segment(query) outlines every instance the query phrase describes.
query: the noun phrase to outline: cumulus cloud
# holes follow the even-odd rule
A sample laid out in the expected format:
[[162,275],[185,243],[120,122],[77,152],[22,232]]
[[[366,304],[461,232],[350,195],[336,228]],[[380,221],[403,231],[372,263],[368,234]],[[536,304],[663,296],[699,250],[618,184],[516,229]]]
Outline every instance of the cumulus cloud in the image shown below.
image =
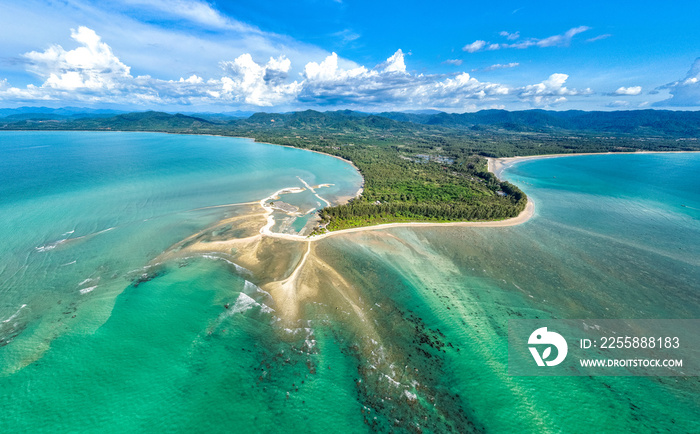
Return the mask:
[[80,46],[72,50],[66,50],[57,44],[42,52],[29,52],[23,56],[29,61],[29,70],[45,80],[41,86],[30,85],[23,89],[6,86],[0,89],[0,99],[40,100],[65,99],[91,102],[96,101],[135,104],[173,104],[188,105],[194,103],[213,100],[224,103],[236,103],[255,106],[270,106],[288,101],[296,96],[300,89],[300,82],[286,83],[292,62],[284,56],[272,58],[265,64],[260,65],[253,60],[251,54],[244,54],[232,61],[220,62],[224,75],[219,79],[206,80],[196,75],[176,80],[161,80],[147,75],[134,77],[130,73],[130,68],[120,61],[109,46],[92,30],[81,26],[77,31],[72,29],[71,36]]
[[[95,32],[85,26],[70,34],[78,47],[68,50],[56,44],[41,52],[25,53],[29,69],[44,81],[39,85],[29,85],[24,88],[13,87],[5,80],[0,80],[0,101],[26,101],[49,100],[112,103],[147,106],[227,105],[252,108],[257,107],[343,106],[348,107],[394,109],[425,107],[463,110],[502,104],[503,100],[524,101],[534,105],[550,105],[565,101],[567,96],[588,94],[590,89],[581,91],[565,87],[566,74],[554,74],[541,83],[517,88],[480,80],[465,72],[457,74],[422,74],[407,70],[404,52],[399,49],[384,61],[371,68],[341,62],[336,52],[328,55],[321,61],[308,61],[299,75],[291,75],[292,61],[283,54],[260,61],[250,54],[241,54],[233,60],[220,62],[220,75],[208,78],[198,73],[172,80],[165,80],[146,75],[133,76],[130,69]],[[516,67],[517,63],[491,65],[487,70]]]
[[[566,46],[570,45],[573,37],[590,29],[590,27],[584,26],[580,26],[570,29],[562,34],[555,35],[542,39],[532,38],[512,43],[494,43],[478,40],[463,47],[463,51],[472,53],[484,50],[497,50],[510,48],[521,49],[532,47],[547,47]],[[500,35],[505,37],[509,40],[513,40],[519,37],[519,31],[514,34],[506,32],[501,32]]]
[[[256,106],[271,106],[285,102],[297,95],[300,89],[300,84],[296,81],[285,85],[285,80],[291,67],[291,61],[283,56],[272,58],[264,65],[260,65],[254,61],[250,54],[243,54],[233,61],[221,62],[222,67],[227,74],[221,78],[221,93],[209,94],[213,96],[228,96],[233,101]],[[213,80],[211,84],[217,84]]]
[[[240,54],[249,53],[258,61],[283,54],[292,60],[293,69],[290,74],[298,74],[307,62],[325,58],[330,52],[316,45],[297,40],[290,36],[262,30],[254,26],[237,20],[217,9],[216,2],[208,0],[151,0],[122,1],[68,0],[56,1],[38,0],[1,1],[0,24],[1,52],[5,58],[32,50],[41,51],[51,42],[58,43],[67,49],[72,48],[73,41],[69,39],[67,29],[85,26],[96,31],[126,65],[130,65],[132,76],[147,75],[170,80],[195,74],[205,77],[216,77],[219,73],[219,61],[232,60]],[[32,82],[33,77],[6,61],[0,77],[7,78],[14,84]],[[202,5],[202,13],[188,13],[185,5]],[[349,60],[341,58],[338,62],[345,67],[357,66]]]
[[382,63],[371,69],[360,67],[347,70],[338,67],[336,53],[329,56],[321,63],[311,62],[305,66],[303,90],[299,96],[300,101],[322,105],[336,103],[340,101],[351,105],[372,106],[392,105],[405,106],[458,107],[465,104],[466,100],[489,100],[499,95],[507,95],[509,91],[508,87],[495,83],[481,82],[466,73],[453,76],[414,74],[407,73],[402,51],[398,50],[395,54]]
[[559,104],[567,101],[567,96],[588,95],[592,93],[592,90],[588,88],[583,90],[571,89],[564,86],[569,76],[567,74],[555,73],[541,83],[525,86],[519,89],[518,97],[529,102],[534,105],[539,106],[546,106]]
[[395,52],[395,54],[388,58],[386,62],[381,65],[384,72],[395,72],[406,73],[406,66],[404,60],[404,54],[401,49],[400,49]]
[[638,95],[642,92],[642,87],[640,86],[633,86],[629,87],[621,87],[616,90],[613,94],[616,95],[631,96]]
[[700,106],[700,58],[697,58],[692,65],[685,78],[665,85],[657,88],[661,90],[668,90],[671,95],[668,99],[654,103],[655,106],[695,107]]
[[72,91],[79,89],[99,90],[104,89],[113,89],[121,87],[125,80],[131,79],[130,68],[121,62],[112,52],[111,48],[92,30],[86,27],[79,27],[79,30],[71,30],[71,38],[82,45],[74,50],[67,51],[57,44],[42,52],[31,51],[23,56],[30,62],[30,71],[46,79],[43,86],[59,90]]
[[[338,57],[336,53],[333,53],[320,63],[310,62],[305,66],[303,75],[309,82],[324,83],[324,82],[331,83],[335,82],[339,83],[352,78],[369,74],[369,71],[363,66],[347,70],[340,68],[338,64]],[[372,71],[372,74],[376,74],[376,71]]]

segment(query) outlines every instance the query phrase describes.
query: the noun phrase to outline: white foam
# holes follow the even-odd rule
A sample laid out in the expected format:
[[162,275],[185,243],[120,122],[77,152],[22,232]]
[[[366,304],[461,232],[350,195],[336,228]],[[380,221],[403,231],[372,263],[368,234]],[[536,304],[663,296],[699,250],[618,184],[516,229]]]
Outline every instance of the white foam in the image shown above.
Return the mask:
[[260,293],[265,294],[267,296],[271,298],[271,294],[268,292],[256,286],[256,291]]
[[60,265],[63,266],[61,267],[71,265],[76,263],[77,261],[78,260],[74,260],[74,261]]
[[80,294],[83,295],[88,293],[91,292],[97,288],[97,284],[96,286],[87,287],[87,288],[80,289]]
[[247,280],[246,279],[244,284],[243,291],[244,293],[250,294],[254,292],[257,292],[262,291],[258,286]]
[[67,240],[68,239],[63,239],[56,241],[53,243],[46,244],[42,246],[36,247],[34,248],[39,252],[44,252],[55,249],[56,247]]
[[14,314],[5,320],[1,321],[4,323],[7,323],[11,321],[16,318],[19,314],[21,310],[27,306],[26,304],[23,304]]
[[92,282],[97,280],[92,278],[87,278],[78,284],[78,286],[81,286],[87,283]]
[[[211,255],[207,254],[204,254],[200,256],[207,259],[221,260],[226,262],[231,265],[235,268],[237,272],[242,273],[252,274],[252,272],[244,267],[241,266],[235,263],[230,260],[220,256]],[[188,257],[184,259],[188,259],[191,257]]]
[[255,300],[244,293],[241,292],[238,297],[234,306],[230,309],[230,313],[232,314],[244,312],[256,306],[261,306]]

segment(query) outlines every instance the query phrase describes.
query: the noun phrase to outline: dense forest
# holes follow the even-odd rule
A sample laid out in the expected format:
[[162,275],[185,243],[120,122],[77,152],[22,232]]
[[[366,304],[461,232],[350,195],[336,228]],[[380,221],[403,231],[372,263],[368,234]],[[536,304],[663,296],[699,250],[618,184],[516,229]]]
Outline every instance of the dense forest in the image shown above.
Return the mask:
[[153,131],[190,134],[213,134],[254,138],[259,141],[324,152],[352,161],[362,173],[365,182],[363,195],[347,204],[323,209],[320,214],[323,222],[321,231],[399,221],[465,221],[506,219],[518,215],[525,207],[528,198],[516,186],[499,180],[486,169],[486,158],[560,153],[648,151],[700,151],[700,113],[644,110],[624,112],[554,112],[538,110],[515,112],[492,110],[461,114],[434,113],[428,114],[392,113],[370,114],[350,111],[320,112],[310,110],[283,114],[257,113],[243,119],[219,114],[186,115],[151,112],[110,114],[42,111],[34,114],[25,109],[21,113],[11,112],[0,118],[0,130],[74,130]]

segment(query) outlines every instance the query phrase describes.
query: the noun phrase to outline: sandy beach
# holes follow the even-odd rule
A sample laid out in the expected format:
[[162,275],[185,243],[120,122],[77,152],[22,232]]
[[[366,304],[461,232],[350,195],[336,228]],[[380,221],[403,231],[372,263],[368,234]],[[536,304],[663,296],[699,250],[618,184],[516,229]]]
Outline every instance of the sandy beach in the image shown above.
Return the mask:
[[529,198],[525,209],[517,216],[509,219],[496,221],[478,221],[456,222],[446,222],[442,223],[424,222],[392,223],[363,227],[353,228],[330,232],[323,234],[310,237],[305,239],[311,241],[315,241],[332,236],[358,232],[387,229],[401,227],[505,227],[518,225],[527,221],[534,215],[535,207],[534,202]]

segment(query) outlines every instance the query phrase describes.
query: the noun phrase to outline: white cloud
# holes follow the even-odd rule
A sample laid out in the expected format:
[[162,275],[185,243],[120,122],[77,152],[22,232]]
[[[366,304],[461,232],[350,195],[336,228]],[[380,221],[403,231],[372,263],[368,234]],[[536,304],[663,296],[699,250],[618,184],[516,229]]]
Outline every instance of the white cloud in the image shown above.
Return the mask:
[[406,68],[404,60],[404,54],[401,49],[400,49],[395,52],[395,54],[388,58],[383,65],[383,72],[397,72],[404,73],[406,72]]
[[[219,75],[190,74],[167,80],[146,75],[135,75],[114,53],[111,47],[89,28],[82,27],[71,33],[76,48],[68,50],[56,44],[41,52],[32,51],[26,54],[30,69],[44,81],[39,85],[31,84],[23,88],[13,87],[5,80],[0,80],[0,101],[26,101],[55,100],[65,102],[111,103],[149,107],[223,105],[245,108],[270,107],[289,109],[324,106],[353,107],[364,109],[400,109],[421,107],[463,110],[502,105],[504,101],[524,101],[536,105],[550,105],[565,101],[567,96],[588,94],[590,89],[580,91],[563,86],[569,76],[555,73],[542,83],[517,88],[497,83],[481,81],[465,72],[457,74],[422,74],[407,70],[404,53],[401,49],[373,68],[343,64],[336,53],[332,53],[319,62],[308,61],[299,75],[292,75],[293,61],[284,55],[270,56],[267,61],[256,61],[256,56],[249,53],[239,55],[234,60],[219,62]],[[487,69],[513,68],[518,63],[492,65]]]
[[59,90],[72,91],[80,89],[98,90],[105,89],[115,89],[123,86],[124,81],[131,78],[130,68],[122,63],[112,52],[111,48],[92,30],[82,26],[77,30],[71,30],[71,37],[82,46],[68,52],[58,45],[54,45],[41,53],[32,51],[23,56],[31,62],[28,70],[46,79],[43,86]]
[[[581,26],[570,29],[563,34],[555,35],[542,39],[532,38],[512,43],[492,43],[481,40],[478,40],[471,44],[465,46],[462,50],[472,53],[480,51],[484,49],[489,50],[495,50],[511,48],[519,49],[523,49],[535,46],[542,47],[568,46],[575,35],[582,33],[590,29],[590,27],[584,26]],[[519,38],[519,32],[512,34],[505,32],[501,32],[501,36],[506,36],[509,40],[518,39],[511,37],[517,34]]]
[[320,63],[310,62],[305,66],[303,75],[308,81],[319,82],[341,82],[347,79],[356,77],[362,75],[368,74],[368,70],[363,66],[349,70],[343,70],[338,65],[338,57],[336,53],[333,53]]
[[528,85],[519,89],[518,97],[529,102],[534,105],[539,106],[546,106],[558,104],[567,101],[566,96],[587,95],[591,94],[592,90],[587,88],[583,90],[570,89],[564,86],[569,76],[566,74],[556,73],[551,75],[548,79],[540,83],[532,85]]
[[612,34],[602,34],[595,37],[587,39],[586,42],[588,42],[588,43],[597,41],[601,40],[606,39],[612,36]]
[[607,104],[606,106],[612,108],[618,108],[629,107],[630,104],[629,101],[616,100]]
[[[48,42],[55,42],[67,48],[73,43],[65,29],[84,26],[94,30],[107,42],[123,63],[130,66],[132,75],[149,75],[169,80],[192,75],[210,77],[219,74],[218,64],[222,60],[231,60],[243,53],[250,53],[254,59],[266,59],[284,54],[292,61],[292,74],[300,73],[307,62],[325,58],[330,52],[317,46],[301,42],[287,36],[264,31],[226,16],[216,9],[213,2],[202,0],[186,4],[202,4],[211,9],[214,17],[207,19],[207,13],[185,15],[186,9],[166,14],[161,9],[170,7],[171,0],[135,0],[128,4],[120,1],[68,0],[57,1],[35,0],[23,0],[19,2],[1,2],[0,20],[0,57],[8,57],[34,50],[42,52]],[[0,63],[0,77],[11,78],[12,83],[25,85],[32,82],[33,77],[14,65],[10,69]],[[341,58],[338,63],[345,68],[357,66],[354,62]]]
[[512,63],[504,64],[495,64],[485,68],[481,71],[491,71],[499,69],[507,69],[516,67],[520,65],[520,63],[514,62],[510,62]]
[[121,0],[121,6],[134,6],[147,11],[151,11],[157,14],[160,19],[167,17],[184,20],[202,25],[208,27],[223,29],[233,29],[250,31],[258,29],[251,26],[227,18],[209,4],[205,2],[194,0]]
[[[231,62],[222,62],[221,66],[227,74],[221,80],[222,87],[220,95],[228,96],[234,101],[256,106],[271,106],[286,102],[297,95],[300,90],[300,84],[296,81],[286,84],[284,83],[291,66],[291,61],[283,56],[272,58],[263,66],[256,63],[250,54],[243,54]],[[212,80],[212,84],[217,83]]]
[[449,59],[445,61],[442,63],[458,66],[462,65],[463,61],[462,59]]
[[700,106],[700,58],[697,58],[692,65],[685,78],[665,85],[658,89],[667,89],[672,96],[668,99],[654,103],[654,106],[696,107]]
[[570,29],[562,35],[557,35],[551,36],[547,38],[539,40],[529,40],[534,42],[534,44],[540,47],[563,46],[567,46],[575,35],[586,31],[590,29],[590,27],[584,26],[580,26],[575,28]]
[[176,80],[164,80],[145,75],[134,78],[130,73],[130,69],[114,55],[111,48],[91,29],[81,27],[76,31],[72,31],[72,38],[80,45],[71,51],[56,44],[43,52],[31,52],[24,55],[30,62],[28,69],[45,80],[40,87],[30,85],[23,89],[5,86],[0,89],[0,99],[39,100],[72,100],[90,102],[107,102],[129,104],[170,104],[187,105],[205,102],[230,103],[252,106],[271,106],[287,102],[296,97],[300,90],[300,82],[286,83],[292,62],[284,56],[272,58],[264,65],[257,64],[250,54],[241,55],[233,61],[220,62],[224,74],[221,78],[207,80],[195,74]]
[[520,36],[519,30],[513,33],[510,33],[506,31],[502,31],[498,34],[500,35],[507,38],[509,40],[515,40],[519,38]]
[[471,53],[473,53],[481,50],[486,46],[487,42],[482,40],[477,40],[473,42],[473,43],[465,45],[462,49],[464,51]]
[[311,62],[305,66],[303,89],[299,97],[301,102],[320,105],[335,104],[342,101],[346,105],[354,105],[366,107],[464,107],[468,100],[488,101],[509,93],[508,87],[495,83],[481,82],[464,72],[454,77],[438,75],[411,74],[406,72],[403,60],[403,53],[399,50],[385,62],[372,69],[361,67],[347,70],[337,67],[335,52],[320,63]]
[[640,86],[632,86],[630,87],[621,87],[617,89],[614,93],[616,95],[622,95],[631,96],[638,95],[642,92],[642,87]]
[[345,29],[330,35],[334,37],[339,38],[342,44],[346,44],[350,42],[354,41],[360,38],[361,36],[360,34],[353,31],[349,29]]

